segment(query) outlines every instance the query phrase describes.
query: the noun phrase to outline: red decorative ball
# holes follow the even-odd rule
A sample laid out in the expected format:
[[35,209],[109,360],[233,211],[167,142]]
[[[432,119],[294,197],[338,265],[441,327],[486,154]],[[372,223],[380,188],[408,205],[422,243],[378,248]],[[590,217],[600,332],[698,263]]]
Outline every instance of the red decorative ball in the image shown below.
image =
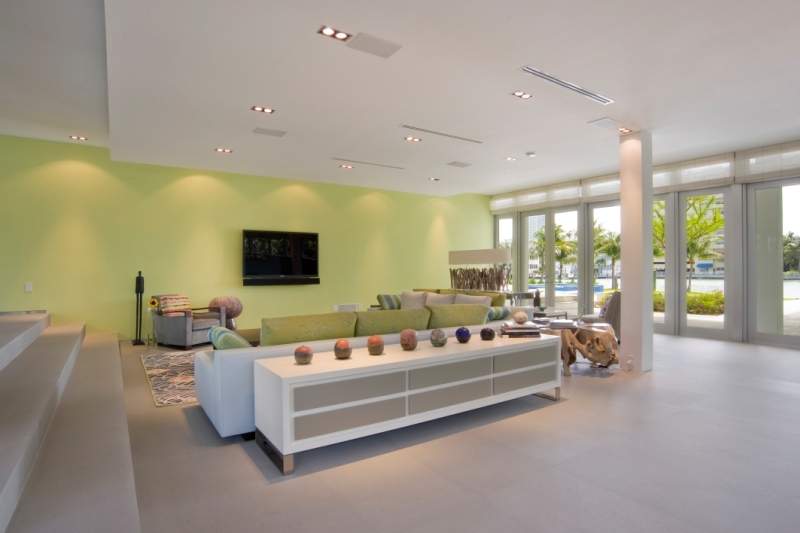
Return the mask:
[[384,350],[384,342],[381,336],[377,335],[373,335],[368,338],[367,343],[368,352],[372,355],[382,355]]
[[302,345],[295,349],[294,356],[297,364],[302,365],[310,364],[313,357],[313,351],[310,347],[305,345]]
[[403,329],[400,334],[400,343],[403,350],[408,351],[412,351],[416,349],[418,343],[416,331],[412,329]]
[[350,344],[346,339],[340,339],[335,342],[334,348],[334,354],[337,359],[346,359],[350,358],[352,351]]

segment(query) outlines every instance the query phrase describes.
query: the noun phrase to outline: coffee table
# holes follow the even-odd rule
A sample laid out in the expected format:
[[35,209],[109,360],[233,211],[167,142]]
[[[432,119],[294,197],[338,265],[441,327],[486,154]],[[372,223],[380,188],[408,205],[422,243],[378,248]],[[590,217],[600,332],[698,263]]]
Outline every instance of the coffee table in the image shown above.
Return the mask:
[[[383,356],[370,356],[365,349],[355,349],[350,360],[336,360],[332,352],[317,353],[310,365],[296,365],[293,356],[255,360],[254,366],[256,442],[285,475],[293,470],[295,453],[386,431],[533,394],[540,394],[554,400],[560,399],[560,337],[546,335],[539,338],[498,338],[485,342],[476,336],[467,344],[460,344],[451,338],[445,347],[435,348],[423,341],[415,351],[403,351],[399,345],[387,345]],[[555,392],[551,395],[541,394],[550,390]]]

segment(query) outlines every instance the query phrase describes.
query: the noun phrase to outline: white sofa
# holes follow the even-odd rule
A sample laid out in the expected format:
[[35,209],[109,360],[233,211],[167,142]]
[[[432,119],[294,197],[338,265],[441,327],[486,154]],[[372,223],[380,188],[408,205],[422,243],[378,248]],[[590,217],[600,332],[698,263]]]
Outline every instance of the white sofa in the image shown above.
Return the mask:
[[[301,343],[238,349],[201,351],[195,354],[194,365],[196,394],[201,406],[221,437],[226,437],[253,432],[255,428],[254,415],[254,361],[259,359],[294,355],[294,349]],[[302,342],[312,348],[315,353],[332,351],[335,339]],[[497,330],[503,321],[497,321],[468,327],[475,337],[483,327],[493,327]],[[349,340],[354,349],[365,349],[367,337],[356,337]],[[382,335],[386,344],[399,344],[399,333]],[[429,341],[431,330],[418,331],[419,342]],[[444,328],[450,338],[448,342],[457,342],[454,337],[457,327]]]

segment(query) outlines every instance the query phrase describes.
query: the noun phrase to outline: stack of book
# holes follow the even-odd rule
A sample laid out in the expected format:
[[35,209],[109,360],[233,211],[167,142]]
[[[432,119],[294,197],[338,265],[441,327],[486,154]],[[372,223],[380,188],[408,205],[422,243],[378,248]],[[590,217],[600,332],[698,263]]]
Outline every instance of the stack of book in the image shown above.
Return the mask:
[[501,327],[500,331],[502,335],[510,337],[540,337],[539,327],[533,322],[529,321],[519,324],[513,321],[506,321]]

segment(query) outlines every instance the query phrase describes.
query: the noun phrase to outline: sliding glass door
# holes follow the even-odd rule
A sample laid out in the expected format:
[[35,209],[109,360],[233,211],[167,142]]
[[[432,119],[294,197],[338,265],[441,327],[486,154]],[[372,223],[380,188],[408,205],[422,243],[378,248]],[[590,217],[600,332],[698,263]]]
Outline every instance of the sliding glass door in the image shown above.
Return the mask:
[[516,269],[514,268],[516,256],[515,243],[514,215],[500,216],[495,217],[495,240],[497,248],[510,248],[512,255],[512,272],[508,280],[507,286],[501,290],[510,291],[513,289],[514,278],[516,274]]
[[800,208],[800,179],[751,185],[748,194],[749,288],[749,328],[751,340],[800,348]]
[[679,286],[684,288],[679,295],[679,326],[681,334],[721,338],[726,337],[726,226],[726,192],[721,191],[688,192],[679,194],[680,247],[678,264],[683,266],[679,271]]
[[592,223],[592,252],[593,256],[591,261],[592,269],[592,307],[594,313],[598,313],[612,293],[621,289],[622,254],[621,243],[621,224],[620,207],[619,203],[594,205],[590,207],[590,215]]
[[522,249],[523,267],[527,275],[526,283],[522,290],[534,292],[538,289],[547,313],[564,313],[570,317],[579,317],[579,279],[579,213],[576,208],[554,209],[525,213],[522,218],[524,240]]

